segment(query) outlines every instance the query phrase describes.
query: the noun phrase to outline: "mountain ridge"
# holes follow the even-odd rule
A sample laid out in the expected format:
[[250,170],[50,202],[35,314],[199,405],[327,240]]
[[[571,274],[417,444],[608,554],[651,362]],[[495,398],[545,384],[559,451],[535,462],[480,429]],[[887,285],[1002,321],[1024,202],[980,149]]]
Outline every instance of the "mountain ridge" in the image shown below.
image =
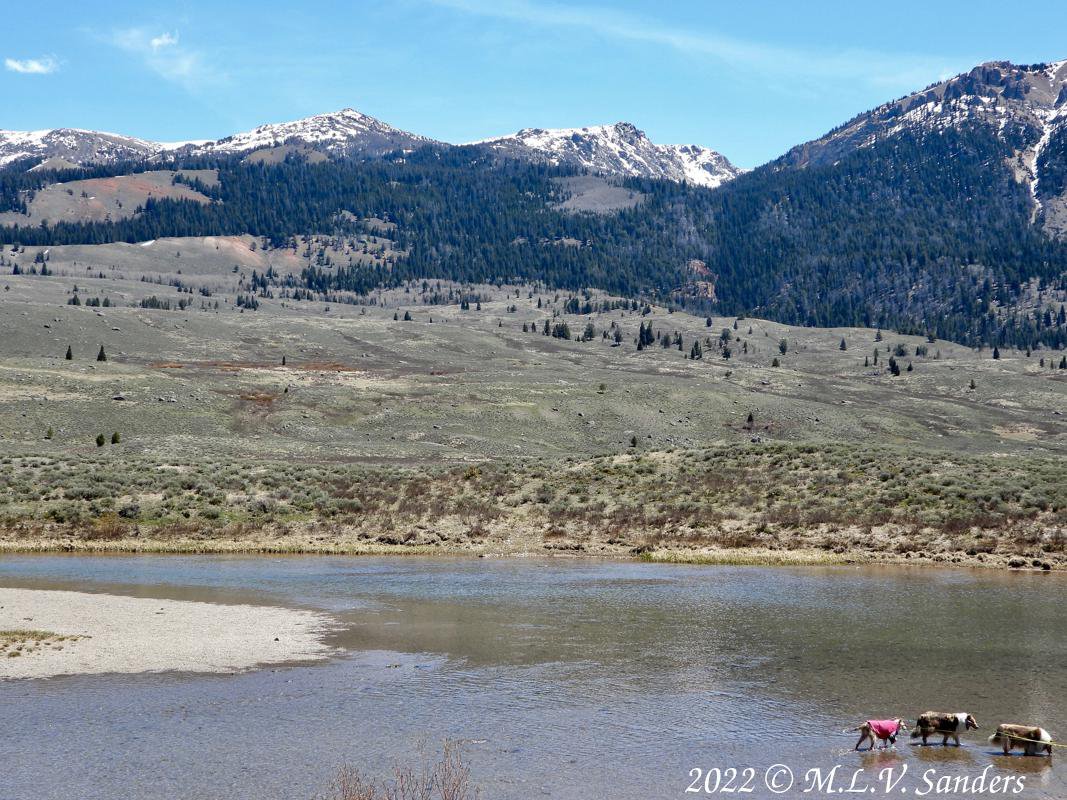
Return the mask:
[[646,134],[631,123],[556,130],[528,128],[510,136],[489,139],[457,146],[397,128],[351,108],[285,122],[265,124],[218,139],[163,143],[114,133],[71,128],[30,131],[0,130],[0,168],[21,159],[57,160],[83,165],[158,158],[167,155],[184,156],[239,155],[290,147],[336,156],[378,156],[397,151],[410,151],[423,146],[482,148],[497,156],[568,165],[611,176],[665,179],[713,188],[743,173],[716,150],[693,144],[675,145],[651,143]]
[[595,172],[634,177],[666,179],[711,188],[717,187],[744,173],[718,152],[699,145],[687,144],[654,144],[646,134],[631,123],[618,122],[613,124],[559,129],[525,128],[511,135],[471,142],[468,146],[485,148],[505,157],[543,160],[551,164],[575,166]]
[[1019,183],[1028,185],[1033,204],[1032,222],[1041,222],[1052,235],[1067,232],[1067,185],[1062,179],[1042,184],[1042,172],[1061,173],[1061,164],[1049,171],[1046,155],[1067,143],[1067,60],[1018,66],[1008,61],[987,61],[967,71],[859,114],[823,136],[795,147],[768,165],[775,169],[830,164],[849,152],[868,147],[906,132],[923,133],[972,125],[992,126],[997,136],[1009,143],[1013,151],[1008,163]]

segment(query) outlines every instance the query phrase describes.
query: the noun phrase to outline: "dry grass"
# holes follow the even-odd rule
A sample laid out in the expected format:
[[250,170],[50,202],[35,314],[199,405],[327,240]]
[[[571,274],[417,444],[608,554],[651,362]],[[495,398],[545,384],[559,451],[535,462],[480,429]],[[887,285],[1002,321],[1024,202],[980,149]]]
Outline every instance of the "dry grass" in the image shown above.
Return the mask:
[[481,793],[472,785],[470,771],[458,744],[450,742],[445,744],[442,756],[436,763],[414,767],[410,765],[395,764],[390,779],[377,779],[366,776],[362,771],[347,765],[339,770],[324,800],[477,800]]
[[10,630],[0,630],[0,657],[17,657],[34,653],[38,650],[48,648],[63,649],[63,643],[77,640],[84,637],[76,635],[64,635],[47,631],[27,629],[12,629]]
[[831,444],[818,446],[775,443],[603,456],[581,460],[505,462],[475,466],[394,468],[335,463],[186,461],[164,465],[135,457],[13,457],[0,460],[0,550],[205,553],[216,552],[377,554],[458,552],[626,555],[721,563],[835,563],[874,560],[949,561],[1000,566],[1012,557],[1056,568],[1067,566],[1067,462],[1039,456],[1003,458]]
[[856,554],[845,556],[819,550],[774,550],[743,547],[734,549],[651,551],[640,555],[641,560],[656,563],[682,563],[712,565],[753,566],[806,566],[837,565],[856,562],[860,557]]

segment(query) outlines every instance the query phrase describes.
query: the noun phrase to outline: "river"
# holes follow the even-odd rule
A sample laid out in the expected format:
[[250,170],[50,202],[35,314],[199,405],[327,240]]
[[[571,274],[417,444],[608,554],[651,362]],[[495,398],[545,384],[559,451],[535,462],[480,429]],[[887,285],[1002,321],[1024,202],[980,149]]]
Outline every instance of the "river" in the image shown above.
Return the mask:
[[[1067,771],[1056,758],[1002,757],[985,739],[999,721],[1034,722],[1067,740],[1067,581],[1061,575],[890,568],[774,568],[694,566],[569,560],[432,558],[51,556],[0,556],[0,586],[67,589],[161,598],[280,605],[326,611],[338,619],[337,657],[323,663],[276,666],[234,675],[162,674],[71,676],[40,680],[0,681],[0,797],[16,800],[171,800],[313,798],[324,790],[337,766],[346,761],[372,773],[437,750],[445,739],[460,740],[485,800],[538,798],[641,800],[706,796],[703,770],[737,768],[750,797],[774,797],[765,782],[771,765],[786,765],[796,780],[784,796],[821,796],[804,790],[807,771],[840,766],[835,781],[847,783],[858,768],[879,793],[878,772],[887,767],[903,777],[896,792],[938,797],[921,776],[1023,778],[1023,798],[1067,798]],[[973,712],[982,727],[965,735],[963,748],[918,747],[905,736],[889,753],[854,754],[855,735],[842,732],[868,718],[915,717],[926,709]]]

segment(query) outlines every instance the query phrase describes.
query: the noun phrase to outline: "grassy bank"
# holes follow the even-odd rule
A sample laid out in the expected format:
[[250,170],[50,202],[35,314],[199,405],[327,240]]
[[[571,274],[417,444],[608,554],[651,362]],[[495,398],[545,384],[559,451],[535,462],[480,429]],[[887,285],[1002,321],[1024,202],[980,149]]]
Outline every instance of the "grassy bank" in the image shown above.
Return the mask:
[[0,460],[0,548],[7,550],[65,550],[159,552],[230,552],[415,553],[444,552],[635,555],[656,560],[776,563],[918,560],[1061,567],[1067,565],[1067,466],[1061,458],[970,456],[845,445],[751,444],[565,460],[443,468],[389,468],[347,464],[198,462],[164,464],[105,454],[78,458],[10,457]]

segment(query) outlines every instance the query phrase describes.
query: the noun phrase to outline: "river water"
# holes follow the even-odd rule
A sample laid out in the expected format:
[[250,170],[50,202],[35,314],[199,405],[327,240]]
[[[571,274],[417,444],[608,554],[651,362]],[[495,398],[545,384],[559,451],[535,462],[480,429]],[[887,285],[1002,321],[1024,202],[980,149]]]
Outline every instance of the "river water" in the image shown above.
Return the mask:
[[[811,789],[808,770],[837,771],[833,788],[844,789],[855,771],[868,796],[985,796],[937,779],[1011,778],[1008,797],[1067,798],[1065,758],[1001,757],[985,738],[1002,720],[1038,724],[1067,740],[1067,581],[1058,575],[887,568],[735,568],[592,561],[309,557],[146,557],[0,556],[0,586],[74,589],[163,598],[272,604],[323,610],[337,617],[339,656],[325,663],[272,667],[236,675],[155,674],[83,676],[0,682],[0,798],[16,800],[171,800],[313,798],[323,792],[337,766],[346,761],[374,774],[438,749],[444,740],[460,740],[485,800],[544,798],[641,800],[708,796],[707,769],[739,769],[736,786],[756,798],[781,796],[766,788],[772,764],[790,768],[796,782],[783,796],[826,796],[827,785]],[[963,747],[917,746],[905,736],[891,752],[854,754],[855,735],[841,732],[867,718],[914,717],[926,709],[973,712],[983,729],[966,734]],[[901,779],[888,795],[876,780],[885,767]]]

